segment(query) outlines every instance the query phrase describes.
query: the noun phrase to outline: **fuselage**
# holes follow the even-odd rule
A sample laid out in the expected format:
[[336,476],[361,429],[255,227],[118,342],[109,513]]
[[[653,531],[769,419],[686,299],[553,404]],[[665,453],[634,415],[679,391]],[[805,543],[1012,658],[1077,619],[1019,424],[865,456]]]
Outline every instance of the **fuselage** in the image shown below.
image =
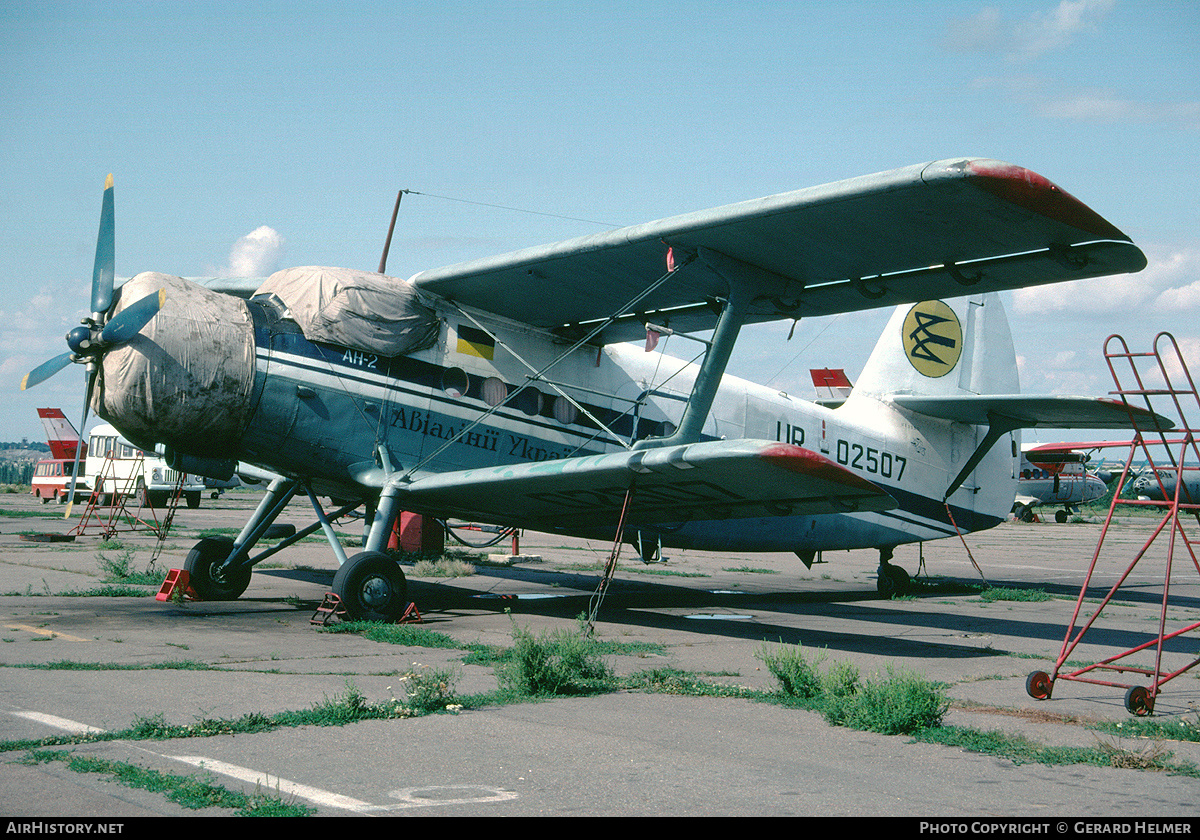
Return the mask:
[[[680,419],[696,374],[695,364],[628,344],[576,347],[536,381],[530,379],[569,349],[543,333],[482,315],[445,312],[437,344],[407,356],[388,358],[343,347],[312,343],[273,305],[253,300],[256,356],[253,413],[235,457],[282,473],[313,476],[313,485],[330,496],[349,498],[371,491],[363,479],[378,474],[386,455],[389,471],[411,471],[412,475],[550,460],[617,451],[637,441],[669,434]],[[833,550],[901,544],[990,527],[1003,520],[1012,504],[1014,468],[1010,451],[993,453],[976,472],[993,479],[969,482],[951,497],[950,514],[940,495],[977,442],[976,427],[912,416],[884,401],[864,396],[834,410],[727,374],[723,379],[701,439],[752,438],[788,442],[817,452],[884,488],[897,499],[898,507],[888,512],[669,522],[643,530],[676,547],[773,551]]]
[[[245,315],[225,311],[231,299],[175,278],[139,275],[128,283],[131,299],[167,282],[167,305],[136,340],[107,354],[99,412],[142,449],[157,445],[194,459],[181,469],[204,474],[204,463],[237,462],[305,480],[314,492],[337,499],[370,499],[398,475],[413,479],[430,474],[614,452],[673,433],[686,406],[699,367],[691,362],[629,344],[573,346],[547,332],[432,300],[437,336],[410,353],[392,356],[307,339],[285,304],[269,295],[236,302]],[[886,490],[898,503],[891,511],[728,519],[714,515],[638,527],[667,546],[720,550],[811,551],[891,546],[991,527],[1006,519],[1015,495],[1017,437],[992,449],[948,500],[942,497],[983,436],[981,427],[911,413],[894,405],[878,387],[909,364],[891,336],[881,341],[863,374],[876,388],[859,388],[836,410],[729,375],[722,377],[700,440],[749,438],[790,443],[813,451]],[[963,363],[961,375],[946,376],[954,388],[979,389],[979,363]],[[212,332],[210,356],[194,352],[195,335]],[[212,328],[199,329],[196,323],[206,309],[214,312]],[[669,349],[699,353],[681,337]],[[571,534],[612,537],[573,527]],[[197,435],[198,422],[212,431]]]

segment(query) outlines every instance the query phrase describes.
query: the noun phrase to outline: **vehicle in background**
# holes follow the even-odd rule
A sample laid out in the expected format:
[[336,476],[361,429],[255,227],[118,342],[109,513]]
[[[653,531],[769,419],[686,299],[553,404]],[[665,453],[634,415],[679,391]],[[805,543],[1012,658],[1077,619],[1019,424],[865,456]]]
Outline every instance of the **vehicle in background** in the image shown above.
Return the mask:
[[[41,500],[43,504],[53,500],[61,504],[66,502],[75,459],[63,459],[53,458],[38,461],[35,466],[32,481],[32,494]],[[75,502],[85,498],[91,493],[90,484],[81,475],[76,485]]]
[[[116,493],[137,494],[143,502],[157,508],[165,507],[179,482],[180,473],[168,466],[164,459],[152,452],[148,453],[135,447],[119,435],[113,425],[101,424],[90,432],[82,478],[100,494],[99,504],[109,504]],[[189,508],[198,508],[205,485],[203,477],[184,474],[184,480],[181,490]]]
[[1071,513],[1077,513],[1079,505],[1104,497],[1108,491],[1106,483],[1085,468],[1089,456],[1068,443],[1025,447],[1022,451],[1017,492],[1012,511],[1022,521],[1032,521],[1035,506],[1061,507],[1054,512],[1057,523],[1065,523]]

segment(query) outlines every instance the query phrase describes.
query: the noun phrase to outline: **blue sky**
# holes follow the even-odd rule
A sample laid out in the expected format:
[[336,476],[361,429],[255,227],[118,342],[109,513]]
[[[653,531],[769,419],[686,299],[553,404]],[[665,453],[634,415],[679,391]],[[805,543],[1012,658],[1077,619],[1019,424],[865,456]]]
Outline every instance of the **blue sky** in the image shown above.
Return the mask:
[[[1019,2],[495,2],[491,3],[31,2],[8,0],[0,43],[0,380],[10,391],[0,405],[0,439],[42,438],[34,408],[55,404],[77,417],[82,407],[82,371],[73,367],[24,395],[17,390],[23,373],[64,349],[61,336],[85,314],[104,177],[116,177],[117,275],[151,269],[184,276],[269,272],[293,264],[376,268],[397,189],[417,190],[402,205],[387,270],[396,275],[603,230],[600,225],[561,217],[624,225],[940,158],[973,156],[1003,159],[1041,173],[1101,213],[1140,244],[1151,263],[1141,274],[1006,294],[1026,392],[1103,394],[1112,388],[1101,350],[1112,332],[1146,346],[1160,330],[1171,330],[1200,374],[1200,4],[1151,0],[1023,0]],[[750,329],[735,356],[730,371],[808,397],[810,367],[861,368],[888,313],[872,312],[803,321],[788,342],[789,322]],[[527,209],[550,216],[480,207],[480,203]]]

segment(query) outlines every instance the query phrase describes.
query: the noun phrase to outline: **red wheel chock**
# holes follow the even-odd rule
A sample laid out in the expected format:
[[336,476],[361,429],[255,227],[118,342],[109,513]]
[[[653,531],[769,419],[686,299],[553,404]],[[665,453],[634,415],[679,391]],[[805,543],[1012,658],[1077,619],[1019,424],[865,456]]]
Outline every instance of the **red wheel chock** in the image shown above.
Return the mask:
[[194,590],[190,587],[189,574],[186,570],[172,569],[166,577],[156,596],[156,600],[164,602],[180,597],[184,600],[199,600]]
[[[346,610],[338,595],[332,592],[326,592],[322,603],[310,619],[310,624],[327,626],[334,617],[343,622],[348,620]],[[409,602],[403,614],[392,623],[423,623],[423,620],[414,602]]]

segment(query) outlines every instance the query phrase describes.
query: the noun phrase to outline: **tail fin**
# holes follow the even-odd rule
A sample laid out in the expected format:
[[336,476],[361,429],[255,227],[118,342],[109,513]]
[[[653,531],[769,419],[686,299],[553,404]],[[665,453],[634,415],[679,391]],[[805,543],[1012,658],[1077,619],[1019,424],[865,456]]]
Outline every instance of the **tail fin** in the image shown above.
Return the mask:
[[81,442],[79,433],[59,408],[39,408],[37,410],[47,434],[47,441],[51,449],[52,457],[59,459],[74,460],[77,448],[82,444],[86,452],[86,445]]
[[909,394],[946,396],[968,394],[1016,394],[1020,391],[1013,342],[1007,318],[998,294],[990,293],[952,301],[929,301],[897,307],[854,387],[852,397]]

